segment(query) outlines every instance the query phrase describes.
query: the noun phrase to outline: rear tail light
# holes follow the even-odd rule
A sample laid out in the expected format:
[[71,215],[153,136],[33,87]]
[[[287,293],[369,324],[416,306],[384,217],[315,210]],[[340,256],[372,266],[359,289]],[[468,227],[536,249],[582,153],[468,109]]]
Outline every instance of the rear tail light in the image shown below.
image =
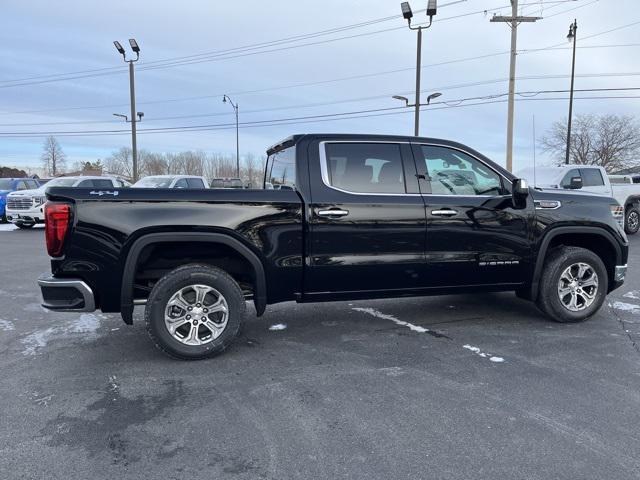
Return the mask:
[[52,257],[60,257],[64,246],[64,241],[69,227],[71,216],[71,205],[64,203],[51,203],[49,202],[45,204],[45,235],[48,254]]
[[624,225],[624,209],[621,205],[617,204],[611,204],[610,206],[610,210],[612,215],[619,225],[623,227]]

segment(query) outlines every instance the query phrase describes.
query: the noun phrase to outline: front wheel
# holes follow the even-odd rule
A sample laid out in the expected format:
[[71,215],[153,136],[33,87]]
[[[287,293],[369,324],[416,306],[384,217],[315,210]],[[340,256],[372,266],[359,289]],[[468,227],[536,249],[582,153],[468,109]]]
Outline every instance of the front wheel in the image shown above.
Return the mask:
[[627,234],[633,234],[637,233],[640,228],[640,211],[635,207],[631,207],[627,209],[625,216],[624,229]]
[[608,277],[606,267],[598,255],[587,249],[576,247],[559,247],[550,253],[549,257],[545,262],[538,293],[537,306],[554,321],[561,322],[579,322],[587,319],[596,313],[602,305],[608,292]]
[[221,269],[204,265],[187,265],[175,269],[163,276],[155,285],[149,297],[145,311],[145,320],[148,333],[151,339],[160,350],[173,357],[186,360],[204,359],[219,354],[231,344],[240,332],[244,319],[246,306],[242,291],[234,279]]
[[21,229],[29,229],[33,228],[35,224],[31,223],[16,223],[17,227]]

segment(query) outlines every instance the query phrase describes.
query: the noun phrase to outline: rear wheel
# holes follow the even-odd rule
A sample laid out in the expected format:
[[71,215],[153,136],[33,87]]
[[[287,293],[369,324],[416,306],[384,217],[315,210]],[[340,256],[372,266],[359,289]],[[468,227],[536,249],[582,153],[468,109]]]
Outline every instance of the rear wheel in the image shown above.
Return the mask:
[[541,279],[537,302],[538,307],[552,319],[558,322],[579,322],[587,319],[597,312],[604,302],[608,289],[608,277],[606,268],[600,257],[590,250],[577,247],[560,247],[551,252],[545,264]]
[[242,291],[234,279],[221,269],[203,265],[186,265],[169,272],[156,283],[149,297],[145,311],[146,326],[149,335],[157,347],[169,355],[179,359],[192,360],[202,359],[219,354],[231,344],[240,332],[244,319],[246,306]]
[[34,227],[35,224],[31,223],[16,223],[17,227],[21,229],[29,229],[33,227]]
[[624,222],[625,229],[626,234],[633,234],[637,233],[640,228],[640,211],[635,207],[631,207],[627,209],[625,216],[625,224]]

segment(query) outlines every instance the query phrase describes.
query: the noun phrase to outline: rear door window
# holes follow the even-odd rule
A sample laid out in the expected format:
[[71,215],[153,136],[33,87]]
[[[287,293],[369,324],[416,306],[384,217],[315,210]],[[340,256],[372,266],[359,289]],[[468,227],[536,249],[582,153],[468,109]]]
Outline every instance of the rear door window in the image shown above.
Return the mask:
[[328,185],[351,193],[371,193],[402,194],[406,193],[404,173],[400,145],[391,143],[329,143],[325,144],[324,180]]
[[600,170],[596,169],[580,169],[581,174],[583,182],[583,186],[587,187],[594,186],[604,186],[604,181]]
[[93,182],[93,186],[96,188],[107,188],[105,189],[113,188],[113,184],[111,180],[105,179],[94,179]]
[[187,181],[188,187],[194,189],[201,189],[205,188],[203,181],[199,178],[188,178]]

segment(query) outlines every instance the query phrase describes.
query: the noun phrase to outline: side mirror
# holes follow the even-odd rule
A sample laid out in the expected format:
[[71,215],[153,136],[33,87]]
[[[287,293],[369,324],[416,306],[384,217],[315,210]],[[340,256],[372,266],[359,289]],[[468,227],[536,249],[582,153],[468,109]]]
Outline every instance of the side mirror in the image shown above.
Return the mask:
[[527,182],[523,179],[515,179],[512,183],[512,193],[513,203],[515,208],[525,208],[529,194],[529,187]]
[[583,185],[582,178],[578,176],[579,177],[572,177],[570,181],[569,188],[570,189],[581,189]]

